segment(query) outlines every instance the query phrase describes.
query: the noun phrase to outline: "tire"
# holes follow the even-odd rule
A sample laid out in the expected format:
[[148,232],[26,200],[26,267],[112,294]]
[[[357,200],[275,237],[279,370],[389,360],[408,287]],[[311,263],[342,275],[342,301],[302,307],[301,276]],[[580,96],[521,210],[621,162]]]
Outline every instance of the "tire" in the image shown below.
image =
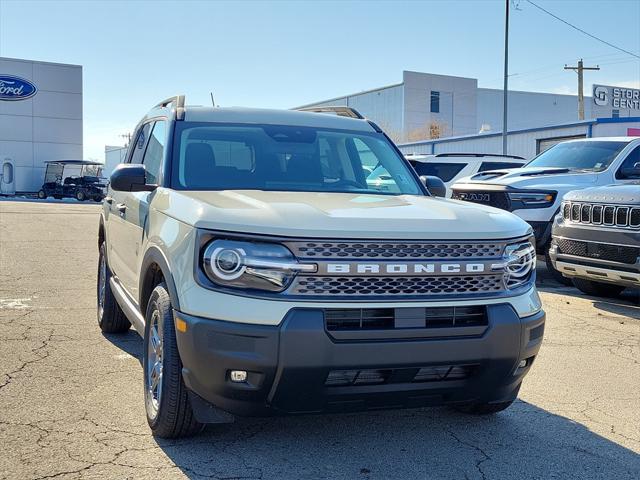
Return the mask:
[[131,324],[118,304],[114,296],[110,286],[111,273],[106,261],[106,243],[104,242],[100,246],[99,255],[97,282],[97,317],[98,323],[103,333],[122,333],[126,332],[130,329]]
[[572,285],[571,279],[563,276],[561,272],[560,272],[554,267],[549,253],[549,249],[550,245],[544,246],[544,257],[546,266],[549,273],[552,278],[559,283],[563,285],[570,286]]
[[93,199],[93,200],[98,203],[103,201],[102,197],[98,196],[95,196]]
[[164,283],[160,283],[152,292],[147,307],[145,318],[144,353],[143,357],[145,409],[148,423],[154,435],[163,438],[175,438],[191,436],[200,432],[205,427],[195,419],[182,374],[182,364],[178,350],[170,298]]
[[78,201],[85,201],[87,197],[86,198],[86,194],[82,191],[77,191],[75,197]]
[[43,189],[39,190],[37,195],[39,199],[45,199],[47,198],[47,194],[46,194]]
[[454,407],[457,411],[468,414],[475,415],[489,415],[497,413],[506,409],[514,403],[515,399],[507,402],[493,403],[478,403],[456,406]]
[[605,297],[618,297],[626,287],[599,282],[598,282],[580,278],[573,278],[573,285],[587,295]]

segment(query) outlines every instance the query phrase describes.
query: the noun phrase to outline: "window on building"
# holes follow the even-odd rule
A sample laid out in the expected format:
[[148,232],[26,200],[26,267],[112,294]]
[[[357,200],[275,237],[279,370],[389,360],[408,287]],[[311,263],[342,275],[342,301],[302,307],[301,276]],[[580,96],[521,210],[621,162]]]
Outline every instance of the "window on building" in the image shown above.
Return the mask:
[[431,91],[430,104],[430,111],[433,113],[439,113],[440,111],[440,92],[438,91]]
[[620,117],[620,113],[619,109],[613,109],[612,112],[612,118],[618,118]]

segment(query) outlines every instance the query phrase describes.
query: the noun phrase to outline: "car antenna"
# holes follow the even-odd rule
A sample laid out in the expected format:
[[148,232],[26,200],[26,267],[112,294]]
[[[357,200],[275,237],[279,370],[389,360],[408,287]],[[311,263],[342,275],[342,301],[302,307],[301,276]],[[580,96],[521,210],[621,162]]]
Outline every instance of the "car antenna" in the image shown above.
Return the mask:
[[213,94],[211,91],[210,93],[212,105],[215,108],[216,107]]

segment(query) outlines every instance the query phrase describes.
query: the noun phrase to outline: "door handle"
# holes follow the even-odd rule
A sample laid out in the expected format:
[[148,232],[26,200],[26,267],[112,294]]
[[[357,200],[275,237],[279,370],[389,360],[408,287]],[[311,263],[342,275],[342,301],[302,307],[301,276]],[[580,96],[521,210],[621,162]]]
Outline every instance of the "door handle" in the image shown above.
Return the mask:
[[113,202],[113,198],[109,196],[105,196],[107,197],[104,197],[104,199],[106,203],[111,205]]
[[126,210],[126,205],[122,203],[116,205],[117,210],[121,213],[119,214],[124,214]]

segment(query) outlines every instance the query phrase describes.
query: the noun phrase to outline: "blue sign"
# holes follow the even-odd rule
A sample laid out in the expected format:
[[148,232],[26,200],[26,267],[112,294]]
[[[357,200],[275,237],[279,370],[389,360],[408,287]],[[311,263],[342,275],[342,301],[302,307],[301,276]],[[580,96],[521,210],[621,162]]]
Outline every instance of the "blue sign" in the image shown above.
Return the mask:
[[0,100],[9,101],[13,101],[24,100],[33,97],[37,92],[37,88],[34,84],[27,80],[22,78],[10,75],[0,75]]

